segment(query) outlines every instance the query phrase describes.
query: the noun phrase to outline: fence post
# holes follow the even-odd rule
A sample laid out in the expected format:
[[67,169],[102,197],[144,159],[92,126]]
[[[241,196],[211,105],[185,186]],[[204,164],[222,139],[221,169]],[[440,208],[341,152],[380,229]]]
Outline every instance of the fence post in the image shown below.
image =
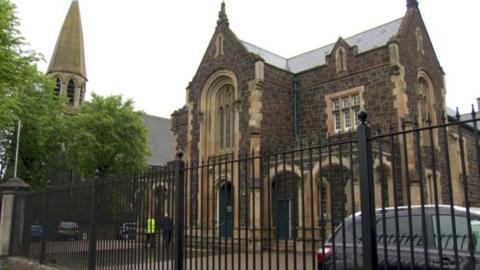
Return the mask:
[[185,194],[184,189],[184,183],[185,179],[184,177],[185,163],[182,159],[183,155],[183,151],[179,150],[176,155],[176,159],[174,163],[174,175],[175,193],[176,191],[175,200],[175,228],[174,235],[175,239],[174,260],[174,270],[183,270],[183,262],[184,226],[184,198]]
[[[0,189],[3,193],[2,200],[2,205],[0,221],[0,257],[12,255],[13,247],[15,242],[22,243],[24,223],[24,204],[16,204],[15,201],[17,197],[30,189],[30,186],[21,179],[16,177],[12,177],[0,185]],[[19,230],[14,230],[14,226],[19,228]]]
[[45,261],[46,238],[47,228],[47,223],[48,195],[50,188],[50,180],[47,180],[44,197],[44,202],[42,212],[42,220],[41,222],[42,226],[41,247],[39,262],[42,263]]
[[357,127],[359,157],[358,158],[359,164],[361,208],[362,236],[363,269],[377,269],[378,264],[377,251],[376,231],[375,200],[374,187],[372,155],[371,145],[369,141],[370,137],[370,128],[366,122],[367,114],[365,111],[361,111],[358,116],[361,124]]
[[99,171],[97,170],[94,177],[92,182],[91,199],[90,216],[89,233],[88,240],[89,238],[88,259],[88,270],[94,270],[96,266],[96,211],[97,207],[96,202],[96,192],[97,182],[99,179]]

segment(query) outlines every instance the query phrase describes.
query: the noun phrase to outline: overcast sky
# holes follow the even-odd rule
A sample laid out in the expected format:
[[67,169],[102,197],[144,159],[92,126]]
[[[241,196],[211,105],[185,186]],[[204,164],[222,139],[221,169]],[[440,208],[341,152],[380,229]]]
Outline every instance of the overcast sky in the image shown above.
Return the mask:
[[[193,77],[215,28],[221,0],[79,0],[83,26],[88,82],[87,93],[95,92],[102,95],[120,94],[134,100],[137,108],[151,114],[169,118],[171,113],[185,104],[185,88]],[[406,13],[405,0],[226,0],[226,7],[231,29],[236,33],[237,37],[282,56],[290,57],[335,42],[340,35],[345,38],[401,17]],[[447,92],[447,105],[451,107],[459,106],[462,112],[470,112],[470,106],[480,95],[480,88],[478,84],[480,56],[477,48],[480,41],[478,27],[480,23],[480,0],[420,0],[420,9],[441,64],[446,74]],[[16,5],[21,24],[20,29],[32,49],[43,54],[46,61],[49,61],[71,0],[12,0]],[[46,71],[47,62],[39,64],[41,71]]]

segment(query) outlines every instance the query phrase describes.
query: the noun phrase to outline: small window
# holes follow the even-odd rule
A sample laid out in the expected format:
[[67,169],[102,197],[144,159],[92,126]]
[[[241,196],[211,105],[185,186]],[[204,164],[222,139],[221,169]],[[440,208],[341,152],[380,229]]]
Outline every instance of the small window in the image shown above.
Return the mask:
[[56,82],[54,91],[55,95],[59,96],[61,91],[61,82],[60,78],[56,78]]
[[335,55],[336,65],[336,69],[337,73],[339,72],[346,71],[346,53],[344,48],[343,47],[339,47],[336,51]]
[[70,79],[67,86],[67,96],[70,104],[74,104],[75,88],[75,84],[73,80],[71,79]]
[[324,215],[323,216],[323,220],[324,219],[329,215],[327,205],[328,204],[327,197],[327,187],[324,185],[323,185],[320,190],[319,196],[320,194],[319,202],[320,216]]
[[423,37],[421,32],[419,28],[417,28],[415,33],[416,37],[417,45],[417,51],[422,54],[424,54],[423,41]]
[[85,88],[85,84],[83,84],[82,89],[80,95],[80,99],[79,101],[80,103],[84,101],[85,97],[85,90],[86,92]]

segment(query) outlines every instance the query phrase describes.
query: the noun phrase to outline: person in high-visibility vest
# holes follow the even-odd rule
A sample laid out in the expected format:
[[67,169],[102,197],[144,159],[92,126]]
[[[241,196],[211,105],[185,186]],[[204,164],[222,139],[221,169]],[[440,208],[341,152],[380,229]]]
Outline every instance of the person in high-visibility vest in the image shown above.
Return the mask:
[[149,246],[154,247],[155,245],[155,238],[156,226],[155,219],[151,217],[150,216],[147,220],[147,229],[146,227],[147,235],[146,244],[147,248]]

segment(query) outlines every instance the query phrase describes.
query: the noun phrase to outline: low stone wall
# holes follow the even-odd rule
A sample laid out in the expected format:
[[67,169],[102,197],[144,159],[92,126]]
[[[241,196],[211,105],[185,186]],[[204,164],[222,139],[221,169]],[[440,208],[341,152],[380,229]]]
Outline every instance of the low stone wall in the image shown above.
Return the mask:
[[3,270],[56,270],[65,269],[63,268],[56,267],[49,265],[41,264],[37,261],[32,260],[24,258],[16,257],[10,257],[3,259],[0,264],[1,265],[0,269]]

